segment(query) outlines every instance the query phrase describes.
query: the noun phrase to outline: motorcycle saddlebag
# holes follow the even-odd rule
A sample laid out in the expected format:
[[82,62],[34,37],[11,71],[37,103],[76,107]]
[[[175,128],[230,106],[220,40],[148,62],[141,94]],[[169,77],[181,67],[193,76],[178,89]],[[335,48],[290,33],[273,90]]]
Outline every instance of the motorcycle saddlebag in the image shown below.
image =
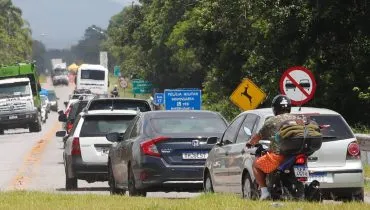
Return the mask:
[[290,138],[280,142],[280,153],[284,155],[295,155],[303,153],[306,154],[311,154],[316,151],[320,149],[322,144],[322,138],[321,136],[319,137],[309,137],[305,138],[301,137],[296,137]]

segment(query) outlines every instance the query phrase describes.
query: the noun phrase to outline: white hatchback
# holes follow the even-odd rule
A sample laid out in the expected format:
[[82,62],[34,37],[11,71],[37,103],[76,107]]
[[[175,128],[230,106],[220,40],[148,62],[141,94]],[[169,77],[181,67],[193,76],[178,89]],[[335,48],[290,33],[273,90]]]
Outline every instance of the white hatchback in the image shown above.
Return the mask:
[[[105,137],[107,133],[114,132],[124,133],[131,122],[137,114],[137,111],[129,110],[93,110],[95,111],[81,112],[76,119],[73,127],[67,139],[64,154],[64,161],[66,177],[66,190],[77,189],[77,179],[84,180],[90,183],[98,181],[107,181],[108,167],[107,169],[108,156],[108,152],[112,143],[108,141]],[[65,136],[65,131],[59,131],[56,136]]]

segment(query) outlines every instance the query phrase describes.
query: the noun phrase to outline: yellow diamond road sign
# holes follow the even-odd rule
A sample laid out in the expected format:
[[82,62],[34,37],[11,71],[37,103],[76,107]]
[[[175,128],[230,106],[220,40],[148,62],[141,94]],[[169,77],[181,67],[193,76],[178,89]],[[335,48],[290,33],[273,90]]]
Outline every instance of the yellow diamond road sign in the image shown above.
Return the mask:
[[244,79],[240,85],[236,88],[230,97],[230,100],[236,105],[240,108],[244,110],[249,110],[257,108],[264,100],[266,98],[266,94],[257,86],[250,80],[248,79]]

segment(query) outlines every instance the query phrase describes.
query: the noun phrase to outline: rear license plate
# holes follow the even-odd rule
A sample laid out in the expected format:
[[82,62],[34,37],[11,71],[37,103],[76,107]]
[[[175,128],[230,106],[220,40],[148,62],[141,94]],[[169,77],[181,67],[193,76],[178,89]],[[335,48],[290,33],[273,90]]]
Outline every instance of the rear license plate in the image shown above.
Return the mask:
[[309,176],[308,168],[304,166],[294,166],[294,168],[295,176],[301,178],[299,177],[303,177],[308,178]]
[[10,117],[9,115],[9,119],[17,119],[19,117],[15,115],[11,115]]
[[321,172],[317,173],[312,173],[309,175],[308,182],[311,182],[315,180],[321,183],[321,182],[324,183],[328,183],[332,182],[332,177],[327,175],[329,175],[329,174],[325,172]]
[[183,159],[191,160],[192,159],[207,159],[208,155],[208,153],[200,153],[195,152],[191,153],[183,153],[182,156]]

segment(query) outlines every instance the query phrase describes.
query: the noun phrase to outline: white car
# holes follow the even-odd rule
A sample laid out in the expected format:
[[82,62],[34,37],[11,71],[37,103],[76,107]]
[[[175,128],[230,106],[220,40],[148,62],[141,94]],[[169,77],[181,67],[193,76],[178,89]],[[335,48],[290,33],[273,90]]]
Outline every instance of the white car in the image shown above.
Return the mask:
[[[108,152],[112,143],[106,139],[106,134],[112,132],[124,133],[138,112],[131,110],[94,110],[96,111],[81,112],[76,119],[73,127],[66,141],[64,152],[64,162],[66,177],[66,181],[65,186],[67,191],[78,188],[77,181],[78,179],[87,181],[89,183],[108,180],[108,170],[107,166],[108,160]],[[64,137],[66,132],[64,131],[60,131],[56,133],[58,137]]]
[[[342,116],[338,113],[328,109],[302,107],[300,111],[298,107],[292,107],[292,114],[303,115],[315,121],[322,127],[323,141],[321,148],[308,158],[308,168],[309,172],[308,183],[316,180],[320,182],[320,188],[322,192],[323,199],[336,200],[351,200],[364,201],[364,177],[363,168],[360,156],[360,147],[351,129]],[[246,111],[237,116],[227,129],[220,141],[210,152],[205,165],[204,178],[204,187],[207,191],[222,192],[232,192],[238,194],[243,194],[245,179],[249,175],[254,182],[255,178],[251,167],[254,156],[245,151],[246,143],[263,125],[265,120],[273,116],[272,108],[265,108]]]

